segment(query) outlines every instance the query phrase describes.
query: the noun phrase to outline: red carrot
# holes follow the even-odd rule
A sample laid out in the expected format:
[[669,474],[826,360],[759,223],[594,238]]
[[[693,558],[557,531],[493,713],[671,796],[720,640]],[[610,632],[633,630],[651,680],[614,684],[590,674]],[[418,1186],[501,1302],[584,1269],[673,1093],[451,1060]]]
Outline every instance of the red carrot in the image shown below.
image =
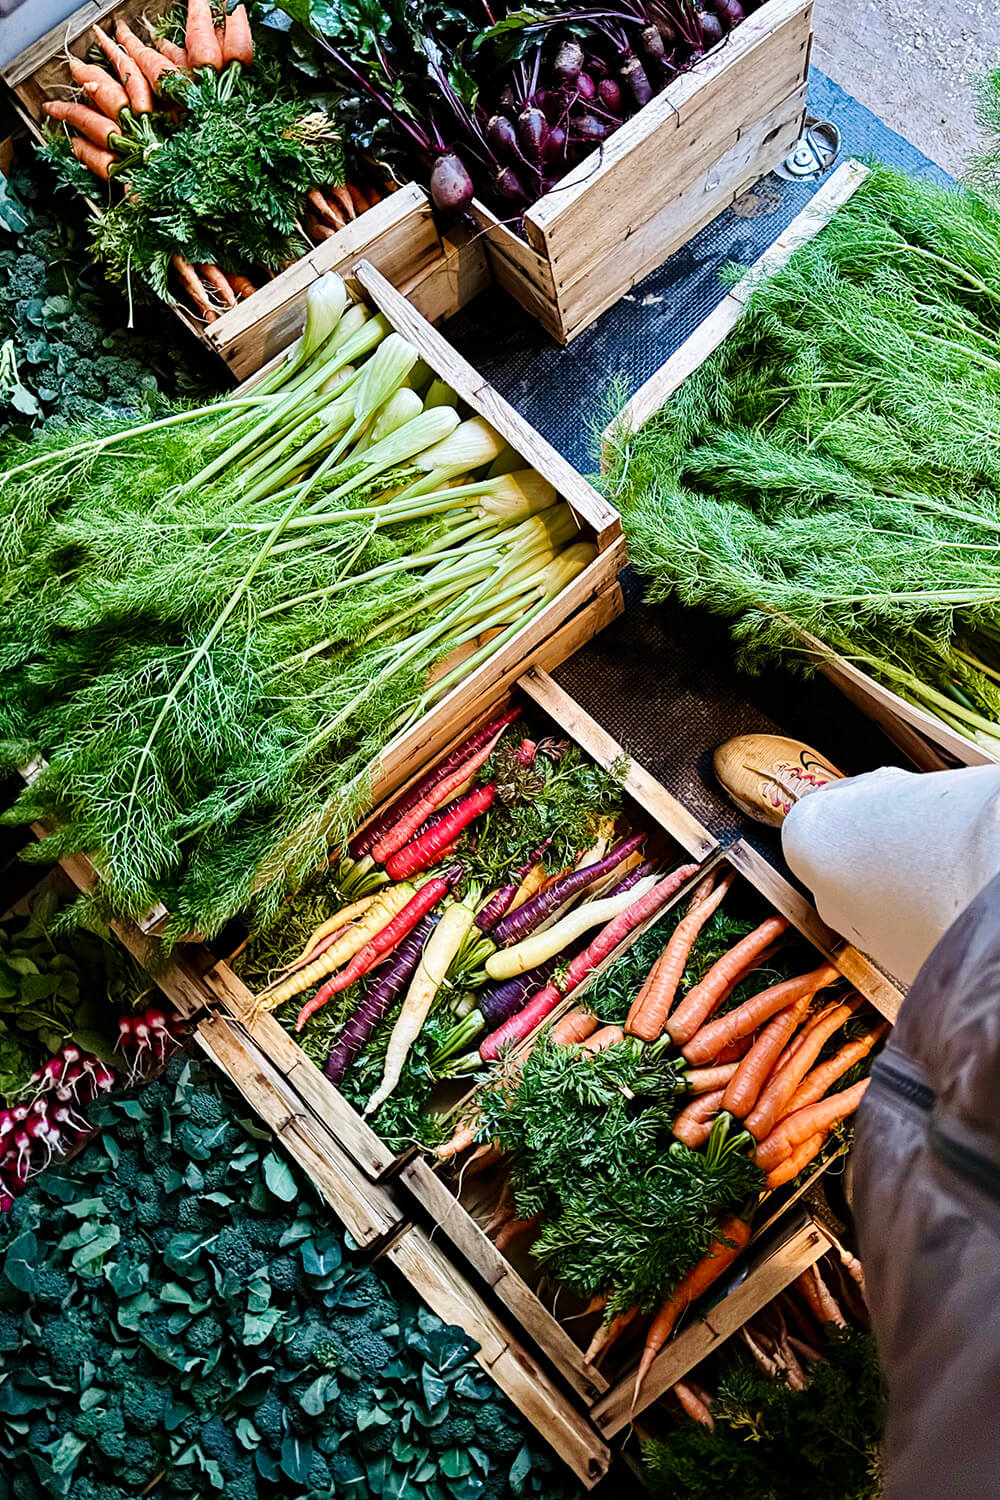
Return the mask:
[[188,0],[185,28],[185,48],[191,68],[208,67],[218,71],[222,65],[222,51],[214,24],[210,0]]
[[253,64],[254,48],[251,30],[245,4],[241,3],[226,15],[222,47],[222,60],[224,65],[235,61],[248,68]]
[[715,1282],[736,1258],[749,1241],[750,1225],[731,1215],[721,1223],[719,1234],[704,1258],[687,1274],[661,1306],[648,1332],[634,1387],[633,1411],[642,1385],[655,1358],[671,1334],[680,1315]]
[[788,929],[787,919],[776,916],[769,918],[720,957],[700,982],[690,990],[667,1023],[667,1031],[676,1043],[683,1044],[690,1040],[698,1029],[714,1014],[736,976],[750,967],[760,954]]
[[95,145],[89,140],[80,136],[72,136],[71,141],[71,148],[75,157],[98,177],[105,181],[110,181],[110,170],[116,160],[114,154]]
[[309,1019],[323,1007],[332,996],[344,990],[370,970],[378,959],[392,951],[412,930],[417,924],[447,893],[456,875],[454,870],[441,877],[436,877],[426,882],[397,915],[360,950],[340,973],[332,977],[300,1011],[295,1021],[295,1030],[300,1031]]
[[678,1115],[672,1126],[672,1134],[685,1145],[697,1149],[707,1141],[712,1129],[715,1117],[722,1106],[725,1087],[720,1087],[714,1090],[697,1095]]
[[467,826],[489,809],[496,795],[496,783],[490,783],[477,789],[461,800],[448,815],[422,836],[390,856],[385,865],[386,873],[394,880],[404,879],[429,868],[442,858],[446,850]]
[[111,63],[125,88],[133,115],[150,114],[154,108],[154,101],[149,83],[138,64],[128,53],[95,22],[92,30],[102,51]]
[[723,1047],[761,1026],[779,1011],[806,994],[811,995],[837,981],[841,977],[837,968],[827,964],[809,973],[778,983],[755,995],[726,1015],[704,1025],[682,1049],[683,1056],[692,1064],[700,1065],[713,1059]]
[[716,888],[699,900],[693,901],[691,907],[678,924],[628,1015],[626,1031],[648,1042],[655,1041],[663,1031],[689,956],[701,930],[721,904],[734,878],[734,872],[724,877]]
[[102,68],[83,62],[74,56],[70,56],[68,64],[72,78],[90,97],[96,108],[112,120],[117,121],[122,111],[130,106],[127,92],[118,81]]
[[777,1166],[803,1142],[819,1132],[828,1130],[840,1120],[846,1118],[857,1109],[871,1080],[863,1079],[851,1087],[798,1110],[784,1118],[759,1145],[754,1158],[757,1165],[766,1172]]
[[[379,861],[403,846],[433,809],[446,800],[447,796],[436,797],[404,831],[398,842],[389,839],[383,854],[375,854],[376,845],[392,831],[394,835],[401,820],[426,799],[440,784],[461,767],[468,766],[477,753],[493,741],[520,716],[521,708],[513,708],[484,725],[429,771],[406,792],[381,812],[350,843],[350,854],[355,860],[372,853]],[[468,771],[454,784],[459,785],[469,775]]]
[[761,1032],[754,1045],[740,1063],[736,1073],[727,1086],[723,1103],[724,1109],[741,1119],[753,1108],[782,1051],[799,1026],[811,1002],[812,996],[806,993],[771,1019]]
[[504,1047],[527,1036],[559,1003],[563,996],[572,992],[615,948],[633,930],[655,914],[699,868],[694,863],[679,867],[648,891],[623,913],[607,924],[587,947],[570,962],[561,988],[549,983],[516,1015],[488,1035],[480,1047],[480,1056],[485,1062],[494,1059]]
[[758,1140],[767,1135],[785,1111],[796,1091],[829,1039],[849,1019],[861,1002],[858,996],[840,1005],[830,1005],[821,1010],[801,1035],[798,1046],[788,1048],[790,1055],[778,1064],[745,1122],[747,1127]]
[[107,151],[112,151],[112,138],[118,134],[116,123],[100,112],[81,104],[64,101],[44,101],[42,107],[46,114],[71,126],[80,134],[95,145]]

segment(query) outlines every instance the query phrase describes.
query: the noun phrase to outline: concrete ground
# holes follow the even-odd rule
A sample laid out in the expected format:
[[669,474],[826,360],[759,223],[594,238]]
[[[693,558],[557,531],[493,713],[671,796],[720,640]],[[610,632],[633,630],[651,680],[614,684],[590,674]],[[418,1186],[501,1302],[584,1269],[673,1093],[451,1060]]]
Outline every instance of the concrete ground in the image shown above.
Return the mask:
[[942,167],[958,176],[977,138],[970,77],[1000,64],[1000,9],[995,0],[816,0],[813,61],[819,68]]

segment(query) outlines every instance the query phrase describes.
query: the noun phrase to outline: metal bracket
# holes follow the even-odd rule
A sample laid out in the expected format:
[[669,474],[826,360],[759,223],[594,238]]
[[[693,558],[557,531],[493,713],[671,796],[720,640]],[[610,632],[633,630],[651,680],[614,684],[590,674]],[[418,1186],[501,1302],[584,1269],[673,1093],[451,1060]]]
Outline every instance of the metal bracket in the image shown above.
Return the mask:
[[841,145],[840,132],[836,125],[829,121],[807,118],[805,131],[784,161],[775,168],[776,175],[786,180],[806,180],[820,176],[832,166],[840,153]]

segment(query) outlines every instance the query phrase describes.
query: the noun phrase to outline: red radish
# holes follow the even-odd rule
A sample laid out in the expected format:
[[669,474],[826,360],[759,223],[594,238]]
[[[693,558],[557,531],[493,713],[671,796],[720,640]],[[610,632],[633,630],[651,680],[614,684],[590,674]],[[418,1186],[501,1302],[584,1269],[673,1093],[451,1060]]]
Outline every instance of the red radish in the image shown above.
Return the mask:
[[385,868],[392,880],[402,880],[429,868],[441,859],[449,846],[467,826],[489,809],[496,795],[496,783],[490,783],[465,796],[444,819],[425,835],[400,849],[386,861]]
[[9,1213],[13,1207],[16,1200],[0,1185],[0,1214]]
[[134,1044],[134,1022],[132,1016],[123,1015],[119,1018],[118,1027],[119,1032],[118,1041],[118,1047],[122,1050],[126,1050]]
[[69,1138],[69,1145],[75,1144],[79,1140],[91,1135],[93,1128],[85,1118],[78,1116],[67,1106],[62,1105],[51,1111],[50,1119],[56,1128],[65,1136]]
[[81,1050],[71,1043],[65,1043],[57,1056],[61,1056],[63,1063],[63,1068],[60,1076],[65,1079],[70,1067],[80,1062],[82,1055]]
[[90,1127],[85,1117],[78,1113],[73,1107],[76,1101],[72,1093],[67,1089],[60,1088],[56,1092],[58,1106],[53,1112],[52,1117],[55,1121],[60,1119],[73,1129],[79,1131],[89,1131]]

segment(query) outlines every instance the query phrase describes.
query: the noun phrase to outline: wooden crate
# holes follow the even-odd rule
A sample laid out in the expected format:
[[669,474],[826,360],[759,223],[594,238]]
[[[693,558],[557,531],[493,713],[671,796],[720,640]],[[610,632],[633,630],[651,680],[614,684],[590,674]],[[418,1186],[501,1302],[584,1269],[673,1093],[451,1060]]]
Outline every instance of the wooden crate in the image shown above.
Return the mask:
[[[861,163],[850,159],[839,166],[791,224],[748,269],[743,278],[668,359],[636,392],[603,434],[604,468],[612,444],[648,421],[721,344],[737,324],[756,285],[784,266],[797,248],[812,239],[863,183],[870,171]],[[972,765],[998,763],[994,754],[879,683],[854,664],[830,651],[820,640],[806,632],[798,632],[804,648],[814,656],[824,674],[923,770],[936,770],[959,764]]]
[[[368,257],[395,284],[413,283],[434,266],[445,272],[447,254],[436,226],[427,194],[414,182],[394,192],[257,289],[256,293],[207,325],[179,302],[171,305],[184,326],[224,360],[237,378],[241,380],[285,347],[301,330],[307,288],[326,271],[346,272],[360,257]],[[0,75],[12,90],[20,112],[35,138],[42,139],[43,101],[67,97],[73,86],[67,63],[68,52],[82,57],[91,46],[91,25],[122,17],[145,37],[144,18],[156,19],[172,7],[173,0],[91,0],[43,36],[0,71]],[[95,178],[95,195],[86,202],[97,213],[107,200],[96,201],[99,186]],[[458,308],[447,304],[437,315],[444,316]]]
[[[584,1304],[565,1288],[549,1286],[527,1249],[515,1246],[509,1254],[501,1252],[482,1229],[496,1200],[500,1173],[495,1170],[467,1178],[459,1168],[447,1167],[419,1153],[401,1166],[400,1177],[438,1231],[445,1236],[551,1361],[567,1384],[596,1411],[603,1410],[617,1392],[634,1380],[634,1347],[623,1341],[617,1369],[611,1375],[585,1360],[585,1349],[599,1322],[599,1315],[582,1316]],[[705,863],[704,870],[730,865],[740,874],[733,893],[785,916],[824,958],[838,967],[843,975],[881,1014],[894,1021],[903,996],[859,951],[843,941],[822,922],[813,906],[751,847],[741,841]],[[766,1200],[755,1222],[755,1243],[765,1236],[808,1186],[808,1180],[796,1190],[783,1191]],[[584,984],[544,1024],[550,1027],[569,1007],[584,1002],[589,985]],[[677,1339],[664,1352],[665,1368],[670,1371]],[[659,1392],[657,1386],[649,1384],[649,1401]],[[683,891],[674,904],[684,901]],[[668,1384],[681,1377],[675,1373]]]
[[[270,1013],[259,1014],[253,995],[224,960],[207,969],[203,957],[196,964],[204,972],[204,983],[218,1005],[238,1024],[283,1075],[289,1086],[315,1111],[362,1170],[378,1181],[396,1171],[411,1153],[396,1153],[388,1146]],[[624,782],[625,791],[636,812],[633,822],[653,828],[659,828],[659,844],[679,857],[685,852],[700,861],[713,851],[715,842],[705,829],[642,768],[631,763]],[[543,710],[557,732],[571,739],[603,767],[611,766],[622,750],[581,708],[543,672],[533,668],[518,683],[519,693]],[[411,760],[406,784],[420,778],[428,764],[466,737],[472,728],[496,714],[510,699],[505,689],[498,688],[452,723],[449,739]],[[464,1083],[443,1090],[438,1104],[444,1109],[457,1106],[470,1090]]]
[[494,277],[561,343],[567,343],[784,158],[802,131],[812,34],[812,0],[768,0],[690,70],[676,79],[524,213],[526,243],[478,200],[471,208],[486,236]]

